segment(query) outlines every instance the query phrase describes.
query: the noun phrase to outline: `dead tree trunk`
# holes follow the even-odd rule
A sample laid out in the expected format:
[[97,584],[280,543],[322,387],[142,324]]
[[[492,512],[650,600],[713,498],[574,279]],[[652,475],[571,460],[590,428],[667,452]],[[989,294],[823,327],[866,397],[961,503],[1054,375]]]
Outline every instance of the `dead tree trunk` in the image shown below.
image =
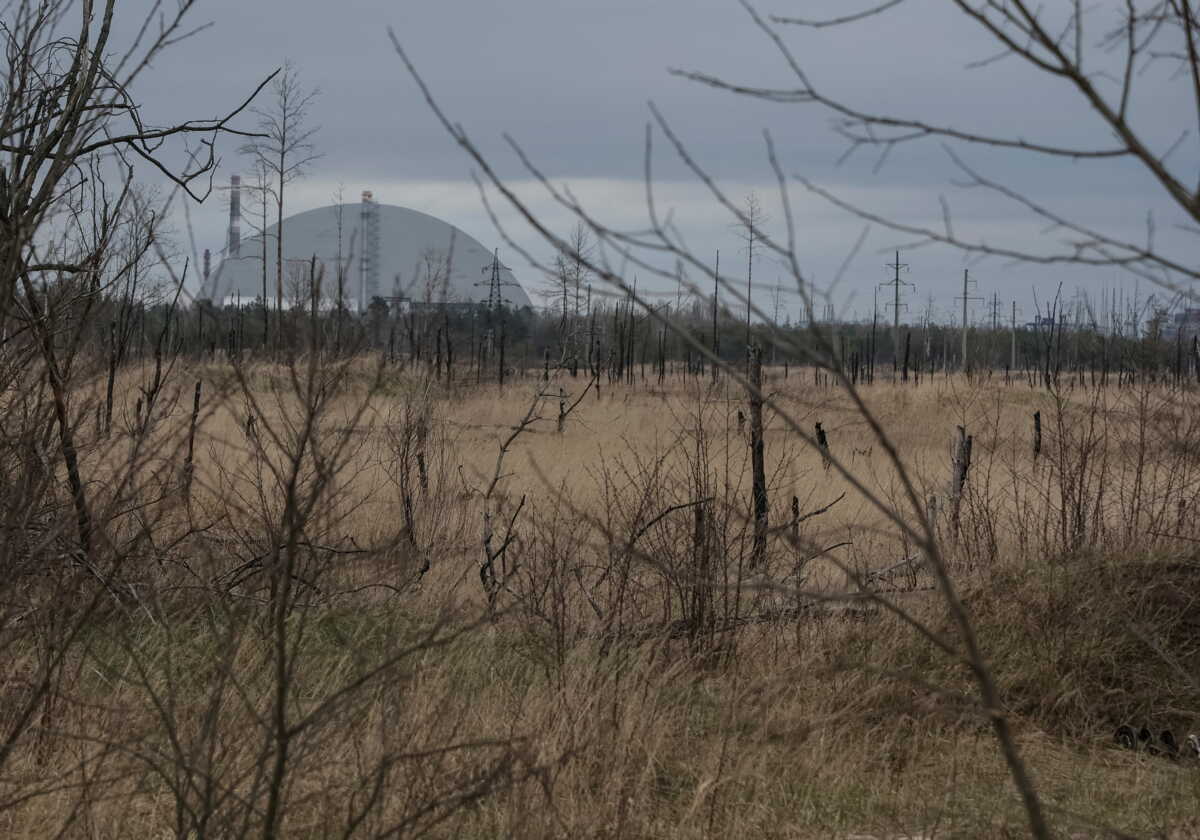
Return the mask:
[[194,392],[193,410],[191,415],[189,428],[187,452],[183,470],[183,493],[186,502],[190,504],[190,496],[194,465],[194,442],[200,408],[202,387],[202,380],[197,380]]
[[448,312],[443,311],[444,321],[445,367],[447,386],[453,382],[453,351],[451,343],[451,338],[450,325]]
[[428,474],[425,457],[425,447],[428,437],[430,424],[427,418],[427,409],[423,409],[418,421],[416,431],[416,458],[418,469],[418,478],[422,492],[428,492]]
[[59,433],[60,449],[66,469],[68,482],[75,509],[80,552],[85,560],[89,560],[92,552],[92,519],[88,504],[86,485],[80,473],[78,456],[68,403],[69,389],[57,356],[52,326],[49,299],[43,311],[32,282],[26,274],[22,278],[27,303],[41,346],[42,358],[51,389]]
[[500,333],[498,369],[498,386],[502,389],[504,385],[505,371],[505,334],[504,325],[502,321]]
[[691,594],[691,641],[695,646],[710,620],[709,610],[711,599],[711,587],[709,563],[709,553],[705,504],[701,502],[694,506],[693,541],[693,554],[694,564]]
[[115,322],[110,322],[109,329],[109,363],[104,414],[104,421],[102,429],[103,435],[106,439],[111,432],[114,399],[114,390],[118,359],[117,331]]
[[815,425],[815,433],[818,446],[821,452],[823,468],[827,471],[830,466],[830,454],[829,445],[826,433],[819,421]]
[[911,331],[906,333],[904,355],[903,359],[902,382],[907,382],[908,378],[911,346]]
[[442,364],[442,340],[443,334],[441,325],[436,330],[435,340],[434,365],[435,380],[441,382]]
[[956,531],[959,521],[962,497],[964,493],[971,461],[971,453],[973,441],[973,437],[966,434],[965,427],[957,426],[957,438],[953,460],[953,474],[951,490],[952,518]]
[[754,345],[750,352],[750,419],[754,532],[751,565],[758,566],[765,561],[768,524],[768,504],[764,460],[762,373],[762,354],[760,346]]
[[493,531],[492,524],[492,514],[485,509],[483,516],[483,523],[482,544],[484,552],[484,559],[479,572],[482,585],[489,601],[489,608],[492,604],[498,585],[494,568],[495,555],[492,548]]

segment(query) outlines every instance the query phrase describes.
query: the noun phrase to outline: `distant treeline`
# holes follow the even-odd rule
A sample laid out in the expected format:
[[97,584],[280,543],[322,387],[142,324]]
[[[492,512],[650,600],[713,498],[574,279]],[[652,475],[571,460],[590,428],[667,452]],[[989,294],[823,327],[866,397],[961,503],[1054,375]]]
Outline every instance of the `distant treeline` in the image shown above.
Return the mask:
[[[594,299],[579,313],[458,303],[392,305],[377,297],[363,314],[315,306],[278,312],[257,302],[239,307],[177,299],[152,301],[109,295],[84,315],[106,359],[118,366],[128,359],[166,354],[246,359],[281,353],[319,351],[325,354],[381,353],[393,364],[427,364],[440,376],[493,380],[510,371],[563,366],[576,375],[590,371],[616,378],[685,371],[699,376],[711,368],[709,353],[734,364],[745,359],[750,343],[762,347],[764,364],[838,366],[856,381],[865,383],[955,371],[1006,371],[1048,384],[1069,375],[1107,383],[1111,376],[1200,383],[1200,349],[1193,334],[1166,336],[1153,329],[1135,337],[1062,324],[968,329],[964,364],[962,329],[941,324],[901,325],[896,337],[891,324],[829,322],[812,326],[751,324],[722,306],[715,314],[695,305],[676,315],[667,304],[652,310],[633,300]],[[62,290],[66,308],[81,298]]]

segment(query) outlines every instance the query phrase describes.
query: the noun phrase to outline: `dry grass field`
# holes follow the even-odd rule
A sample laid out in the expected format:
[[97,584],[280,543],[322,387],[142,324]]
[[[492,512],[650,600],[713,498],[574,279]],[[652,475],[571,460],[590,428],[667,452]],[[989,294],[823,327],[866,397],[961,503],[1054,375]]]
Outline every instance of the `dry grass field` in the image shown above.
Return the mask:
[[[47,571],[5,591],[40,629],[7,644],[0,685],[0,721],[9,732],[57,649],[65,657],[0,780],[0,836],[225,837],[256,835],[279,813],[280,836],[602,837],[1022,836],[1026,817],[962,652],[962,639],[918,545],[898,525],[930,514],[950,579],[966,610],[1048,820],[1066,836],[1200,836],[1200,762],[1119,749],[1112,735],[1120,724],[1200,732],[1200,527],[1200,396],[1157,385],[1064,388],[1056,394],[999,376],[933,378],[861,388],[865,411],[808,369],[768,370],[765,446],[770,528],[765,561],[753,560],[746,394],[731,378],[670,376],[589,388],[585,377],[449,386],[361,360],[322,366],[200,366],[178,371],[151,424],[137,423],[137,369],[127,372],[111,436],[93,434],[88,409],[80,409],[81,461],[114,564],[86,622],[71,624],[82,604],[58,599],[66,573]],[[973,437],[971,464],[957,518],[952,512],[952,454],[957,425]],[[195,380],[204,382],[189,495],[180,485]],[[821,423],[835,465],[804,441]],[[888,447],[905,467],[922,510],[914,511]],[[1035,410],[1044,430],[1039,454],[1033,452]],[[570,411],[558,430],[559,387]]]
[[[450,3],[247,3],[151,2],[15,0],[0,5],[0,840],[649,838],[1200,838],[1200,343],[1194,235],[1200,230],[1193,123],[1200,119],[1200,17],[1188,2],[677,4],[470,4],[471,27]],[[649,107],[631,135],[613,122],[631,96]]]

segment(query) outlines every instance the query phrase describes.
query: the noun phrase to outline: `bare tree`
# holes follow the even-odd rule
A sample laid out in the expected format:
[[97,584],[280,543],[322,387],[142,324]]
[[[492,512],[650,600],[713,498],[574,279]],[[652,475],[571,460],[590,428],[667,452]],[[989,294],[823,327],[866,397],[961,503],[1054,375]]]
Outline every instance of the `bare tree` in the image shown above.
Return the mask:
[[[148,163],[196,199],[208,194],[215,162],[213,139],[222,133],[237,133],[227,123],[250,102],[219,119],[185,122],[163,128],[151,129],[128,91],[154,57],[183,33],[183,20],[193,3],[181,3],[176,13],[158,22],[158,33],[121,51],[110,41],[116,2],[82,4],[77,29],[65,32],[72,3],[24,1],[4,10],[8,20],[1,35],[8,61],[0,85],[0,211],[5,233],[0,239],[0,319],[11,317],[18,287],[23,295],[21,311],[29,314],[29,327],[40,339],[49,382],[54,395],[61,448],[76,510],[79,546],[85,555],[91,550],[93,522],[79,469],[69,407],[68,367],[54,338],[54,320],[39,284],[50,277],[81,279],[84,291],[99,292],[101,271],[113,244],[130,190],[134,160]],[[161,155],[165,140],[201,134],[206,152],[181,170],[171,168]],[[51,241],[39,236],[56,221],[91,213],[91,235],[74,237],[70,231]]]
[[[7,651],[23,636],[13,617],[22,611],[43,628],[43,652],[29,691],[13,704],[0,735],[0,768],[4,767],[40,710],[46,724],[53,687],[84,626],[116,591],[112,582],[122,560],[139,547],[139,539],[118,546],[108,531],[128,498],[121,475],[107,482],[107,499],[80,456],[84,440],[78,419],[88,400],[76,385],[121,359],[116,325],[105,325],[110,345],[109,360],[88,363],[82,348],[104,296],[112,289],[131,307],[147,252],[158,236],[163,209],[137,205],[132,182],[136,166],[146,166],[198,201],[208,195],[216,162],[215,143],[224,134],[251,136],[230,125],[252,98],[223,116],[155,127],[130,92],[149,66],[167,47],[190,34],[184,22],[194,3],[186,0],[145,20],[133,41],[121,45],[114,37],[117,0],[19,0],[0,9],[0,40],[5,58],[0,70],[0,322],[4,326],[0,354],[5,400],[0,416],[4,430],[0,493],[5,532],[0,549],[0,650]],[[55,498],[60,465],[65,474],[70,515],[65,517]],[[34,570],[58,581],[49,589],[25,586]],[[187,163],[179,168],[168,161],[184,145]],[[186,140],[201,141],[186,153]]]
[[449,291],[450,252],[430,245],[422,251],[414,280],[418,287],[413,289],[413,292],[419,292],[421,300],[429,306],[435,303],[444,304],[448,301]]
[[755,248],[761,248],[762,228],[771,221],[764,210],[756,193],[752,191],[745,196],[742,216],[734,222],[732,226],[742,240],[746,243],[745,248],[747,256],[746,327],[746,340],[747,354],[751,343],[751,312],[753,268],[757,253]]
[[556,254],[553,264],[553,271],[543,292],[543,297],[549,306],[560,314],[559,323],[560,342],[567,356],[576,365],[578,361],[581,323],[580,318],[584,303],[583,299],[592,275],[586,263],[592,256],[592,237],[585,225],[577,223],[567,239],[571,250]]
[[282,320],[284,285],[284,242],[283,225],[286,186],[306,174],[308,167],[319,157],[311,140],[318,129],[308,124],[309,110],[320,91],[316,89],[303,89],[299,79],[299,72],[293,64],[286,62],[281,73],[272,84],[270,105],[253,109],[259,120],[258,125],[261,135],[242,147],[242,152],[250,157],[256,169],[265,173],[268,185],[264,191],[264,201],[267,195],[275,208],[276,300],[275,304],[277,324],[276,339],[280,339],[278,327]]

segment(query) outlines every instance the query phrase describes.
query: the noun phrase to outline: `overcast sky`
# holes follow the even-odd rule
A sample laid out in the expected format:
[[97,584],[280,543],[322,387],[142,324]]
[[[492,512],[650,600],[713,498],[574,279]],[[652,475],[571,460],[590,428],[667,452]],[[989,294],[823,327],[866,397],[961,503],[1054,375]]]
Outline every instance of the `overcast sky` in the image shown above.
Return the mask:
[[[489,247],[502,244],[479,201],[470,162],[437,123],[390,45],[385,29],[391,25],[451,119],[461,123],[503,174],[560,231],[571,221],[538,192],[501,138],[509,132],[556,184],[568,184],[601,221],[616,229],[646,226],[642,157],[648,100],[660,107],[696,157],[735,199],[755,190],[773,221],[767,232],[783,235],[783,215],[764,151],[762,131],[771,130],[784,170],[909,224],[941,226],[940,195],[951,203],[956,233],[1018,249],[1037,250],[1052,244],[1037,221],[1013,204],[954,186],[954,166],[937,142],[899,146],[878,173],[871,153],[836,164],[846,145],[831,129],[830,115],[813,106],[758,103],[670,75],[669,68],[697,69],[751,85],[794,86],[785,63],[736,0],[423,0],[299,3],[294,0],[203,0],[192,20],[213,25],[163,55],[137,91],[152,122],[212,116],[239,100],[287,58],[297,65],[304,85],[321,89],[311,114],[321,159],[288,194],[289,214],[328,204],[341,184],[349,202],[370,188],[379,201],[426,211],[460,227]],[[856,106],[1015,137],[1096,146],[1112,144],[1107,131],[1064,82],[1041,78],[1011,59],[971,71],[965,65],[997,52],[984,35],[945,2],[910,0],[893,13],[840,30],[780,30],[818,86]],[[1150,180],[1134,165],[1051,160],[972,149],[963,156],[989,176],[1085,224],[1140,242],[1145,236],[1147,213],[1153,211],[1160,241],[1186,261],[1193,239],[1174,228],[1183,221]],[[660,137],[655,158],[658,200],[699,254],[722,252],[722,269],[744,274],[745,257],[727,215],[674,159]],[[995,259],[971,265],[980,296],[1018,302],[1027,321],[1033,314],[1033,289],[1044,302],[1062,281],[1066,296],[1082,285],[1098,300],[1102,289],[1134,281],[1114,269],[1082,270],[1013,264]],[[804,272],[821,287],[832,280],[863,229],[864,223],[794,186],[797,248]],[[1134,114],[1160,152],[1192,128],[1170,161],[1182,172],[1197,171],[1195,117],[1186,83],[1153,68],[1139,79]],[[901,254],[915,288],[909,317],[918,318],[931,298],[939,320],[958,312],[964,256],[949,249],[931,247]],[[889,249],[911,238],[875,227],[834,295],[845,314],[869,318],[874,286],[888,277]],[[222,248],[226,221],[220,195],[191,211],[198,248]],[[816,17],[865,7],[860,3],[766,1],[760,11]],[[540,258],[549,259],[550,249],[503,206],[499,215],[514,238]],[[233,141],[224,141],[219,181],[247,169]],[[755,267],[764,308],[780,270],[766,259]],[[532,292],[540,281],[513,254],[507,260]],[[1120,4],[1103,2],[1091,42],[1100,40],[1103,15]],[[140,0],[120,4],[119,14],[135,13]]]

